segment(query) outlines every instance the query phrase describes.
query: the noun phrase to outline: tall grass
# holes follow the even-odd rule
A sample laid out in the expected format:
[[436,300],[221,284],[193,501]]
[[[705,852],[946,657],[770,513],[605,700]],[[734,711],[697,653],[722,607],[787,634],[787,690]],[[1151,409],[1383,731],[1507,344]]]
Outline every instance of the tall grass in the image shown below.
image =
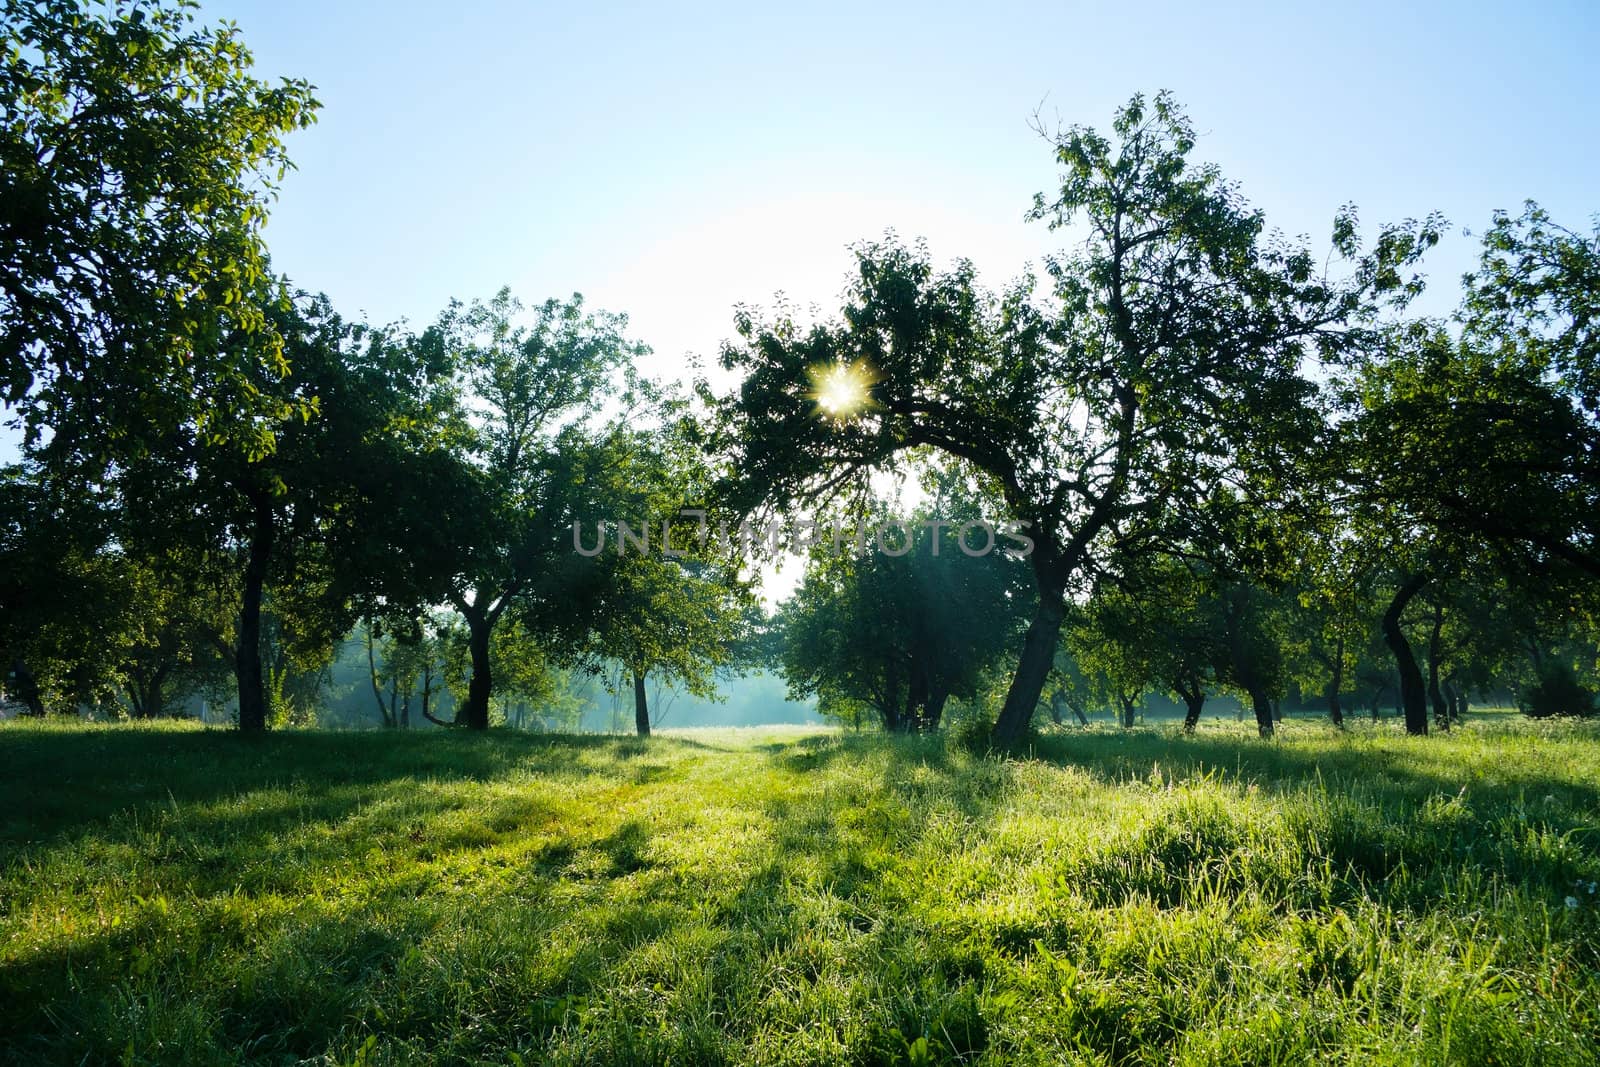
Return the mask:
[[188,727],[5,725],[0,739],[0,1058],[29,1063],[1308,1063],[1594,1064],[1600,1053],[1600,733],[1593,726],[1491,721],[1422,740],[1363,724],[1343,736],[1315,724],[1287,723],[1280,741],[1263,744],[1228,722],[1187,737],[1164,729],[1046,735],[1029,759],[977,757],[940,741],[766,731],[688,733],[652,738],[285,733],[254,739]]

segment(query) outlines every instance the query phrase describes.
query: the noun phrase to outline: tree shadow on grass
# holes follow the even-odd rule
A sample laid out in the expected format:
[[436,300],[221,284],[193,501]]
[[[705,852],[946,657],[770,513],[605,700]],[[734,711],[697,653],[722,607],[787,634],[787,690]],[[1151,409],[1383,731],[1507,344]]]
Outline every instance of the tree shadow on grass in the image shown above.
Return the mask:
[[[92,728],[83,730],[0,728],[0,765],[9,769],[0,780],[0,867],[16,853],[48,845],[103,826],[117,815],[181,809],[260,792],[280,791],[290,798],[281,802],[283,820],[334,819],[371,800],[370,788],[387,784],[484,782],[512,774],[541,774],[569,771],[584,761],[625,763],[652,751],[706,748],[696,741],[674,738],[650,740],[602,735],[491,733],[484,735],[442,730],[411,733],[282,732],[254,738],[223,730]],[[641,769],[642,781],[657,772]]]
[[[729,794],[760,828],[725,858],[675,869],[659,839],[685,809],[655,806],[659,797],[692,804],[699,794],[652,769],[674,742],[595,738],[444,737],[286,736],[263,767],[250,741],[104,749],[106,758],[154,757],[50,829],[67,834],[143,804],[170,805],[127,782],[168,780],[184,805],[259,791],[259,811],[193,813],[161,862],[174,910],[140,907],[117,929],[88,929],[0,968],[0,1058],[63,1062],[115,1060],[146,1011],[203,1015],[212,1047],[258,1061],[321,1057],[347,1062],[370,1034],[396,1057],[497,1061],[579,1033],[592,1062],[638,1057],[698,1063],[693,1043],[711,1032],[735,1058],[769,1001],[802,1004],[819,986],[845,988],[861,1007],[850,1050],[859,1062],[893,1061],[910,1037],[966,1032],[937,1020],[969,1018],[971,1035],[947,1049],[980,1048],[1011,1007],[986,1005],[971,992],[989,960],[1032,956],[1041,942],[1062,953],[1077,929],[1057,913],[1140,902],[1197,909],[1267,889],[1288,908],[1328,907],[1300,885],[1310,844],[1277,865],[1261,839],[1286,825],[1237,808],[1249,785],[1275,797],[1305,799],[1304,811],[1350,791],[1381,810],[1316,848],[1351,871],[1343,891],[1399,908],[1441,906],[1427,879],[1460,865],[1448,801],[1477,768],[1429,757],[1428,743],[1343,748],[1139,731],[1045,739],[1033,758],[1075,771],[1054,777],[1025,762],[974,757],[936,738],[814,737],[755,749],[777,774],[774,792]],[[936,824],[997,868],[1014,860],[986,849],[986,827],[1026,789],[1060,778],[1062,795],[1033,805],[1038,822],[1071,817],[1074,789],[1127,786],[1138,819],[1050,860],[1043,907],[1004,921],[975,921],[961,943],[940,944],[899,867],[913,850],[934,880],[944,874]],[[309,831],[282,848],[310,869],[358,872],[368,843],[438,856],[461,849],[464,892],[399,880],[256,908],[225,892],[241,861],[267,874],[281,862],[270,838],[294,825]],[[1523,755],[1497,782],[1477,778],[1478,822],[1527,799],[1551,810],[1543,825],[1563,826],[1594,789]],[[469,825],[456,823],[458,784],[572,769],[592,775],[607,806],[543,831],[561,791],[476,790]],[[1593,860],[1589,852],[1531,857],[1512,877],[1537,882],[1567,877],[1573,855]],[[509,858],[521,880],[487,868],[500,832],[530,838]],[[696,995],[712,1030],[672,1029]],[[1156,765],[1164,782],[1221,783],[1227,790],[1168,790],[1151,782]],[[712,977],[699,987],[681,975],[685,963]],[[822,1027],[827,1019],[795,1006],[795,1018]],[[1515,839],[1485,845],[1488,864]],[[158,1028],[138,1029],[140,1055]],[[721,752],[699,762],[714,774]],[[224,853],[213,873],[207,847]],[[37,788],[47,771],[26,771]]]
[[[1172,730],[1139,730],[1053,735],[1038,739],[1028,757],[1077,769],[1099,782],[1114,783],[1147,778],[1155,771],[1179,781],[1207,776],[1282,794],[1315,786],[1332,790],[1358,788],[1381,791],[1389,799],[1416,805],[1438,794],[1455,795],[1465,786],[1473,796],[1496,806],[1550,797],[1561,806],[1600,814],[1600,784],[1526,759],[1492,765],[1465,761],[1445,737],[1393,739],[1382,745],[1361,734],[1330,734],[1313,745],[1294,740],[1276,743],[1242,735],[1236,738],[1205,733],[1187,736]],[[1590,745],[1600,740],[1596,734],[1579,741]]]
[[[939,739],[837,737],[831,745],[780,749],[770,755],[775,764],[804,778],[855,758],[881,762],[882,778],[873,784],[888,805],[863,797],[858,809],[811,794],[769,805],[769,818],[782,848],[819,857],[846,893],[870,882],[882,850],[913,848],[932,822],[955,816],[981,826],[1014,801],[1017,777],[1030,763],[1070,768],[1084,778],[1062,783],[1061,817],[1071,818],[1075,790],[1133,789],[1127,830],[1097,843],[1062,867],[1062,877],[1078,893],[1105,906],[1141,895],[1165,906],[1190,905],[1196,892],[1225,893],[1259,882],[1274,885],[1288,900],[1310,866],[1334,871],[1330,898],[1304,902],[1313,907],[1377,896],[1413,912],[1430,911],[1449,888],[1474,873],[1558,902],[1600,874],[1600,784],[1537,748],[1459,746],[1444,738],[1323,737],[1272,743],[1252,737],[1137,729],[1044,737],[1026,757],[1004,760],[973,758]],[[1244,808],[1239,802],[1255,793],[1273,800]],[[1268,852],[1282,859],[1281,869],[1268,870]],[[1597,738],[1579,735],[1576,744],[1593,744]]]

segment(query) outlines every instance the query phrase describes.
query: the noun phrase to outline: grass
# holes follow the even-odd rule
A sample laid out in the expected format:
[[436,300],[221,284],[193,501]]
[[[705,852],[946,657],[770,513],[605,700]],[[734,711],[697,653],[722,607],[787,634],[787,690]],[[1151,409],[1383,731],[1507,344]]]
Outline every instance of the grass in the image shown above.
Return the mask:
[[1579,1064],[1600,1054],[1600,730],[1487,717],[1449,735],[1416,740],[1361,723],[1347,735],[1293,721],[1269,744],[1221,722],[1188,739],[1165,728],[1047,735],[1029,760],[978,758],[938,741],[782,731],[689,732],[652,738],[283,733],[256,740],[184,726],[4,725],[0,742],[0,1059],[22,1063],[1278,1063]]

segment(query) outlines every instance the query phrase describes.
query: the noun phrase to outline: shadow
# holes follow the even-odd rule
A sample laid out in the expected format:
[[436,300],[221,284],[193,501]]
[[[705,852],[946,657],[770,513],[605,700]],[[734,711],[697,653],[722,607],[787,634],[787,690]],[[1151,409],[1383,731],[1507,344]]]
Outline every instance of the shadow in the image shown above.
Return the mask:
[[[1137,729],[1123,731],[1052,735],[1039,739],[1025,758],[1076,768],[1101,783],[1115,783],[1148,777],[1154,768],[1178,780],[1208,777],[1277,792],[1302,789],[1310,785],[1381,790],[1389,799],[1419,803],[1440,792],[1454,794],[1464,787],[1495,804],[1512,803],[1531,794],[1554,797],[1566,807],[1600,809],[1600,783],[1562,775],[1547,766],[1531,772],[1517,767],[1472,768],[1461,763],[1459,751],[1440,744],[1442,737],[1400,738],[1354,731],[1344,734],[1318,732],[1313,738],[1266,741],[1250,736],[1186,735],[1175,729]],[[1573,738],[1577,742],[1600,746],[1600,734]],[[1376,745],[1379,739],[1399,744]]]
[[[1526,754],[1502,767],[1462,746],[1318,736],[1315,744],[1141,729],[1045,736],[1027,758],[978,757],[940,738],[820,734],[726,750],[685,740],[523,735],[281,735],[257,740],[191,731],[0,732],[20,857],[50,841],[98,829],[94,850],[126,848],[131,892],[157,880],[163,896],[131,903],[105,876],[124,860],[98,852],[100,882],[25,886],[32,892],[102,897],[128,917],[116,928],[87,920],[0,964],[0,1059],[34,1062],[115,1061],[135,1039],[137,1056],[274,1062],[537,1061],[547,1056],[612,1063],[737,1061],[765,1031],[818,1044],[790,1050],[795,1061],[885,1063],[1004,1059],[1045,1003],[1099,1059],[1158,1062],[1175,1054],[1187,1019],[1209,1009],[1156,970],[1158,951],[1193,954],[1197,974],[1228,966],[1203,929],[1245,901],[1261,936],[1309,937],[1303,994],[1346,1009],[1366,968],[1344,912],[1457,913],[1488,906],[1498,887],[1531,888],[1555,902],[1600,865],[1600,786]],[[1087,793],[1116,806],[1119,822],[1058,834]],[[1182,1007],[1148,1016],[1134,1044],[1123,1005],[1165,997]],[[139,1021],[196,1018],[184,1041]],[[1063,999],[1066,982],[1093,981],[1111,993]],[[67,792],[42,808],[17,807],[54,789]],[[1194,939],[1163,915],[1183,908]],[[849,1037],[829,1027],[848,1002]],[[1054,979],[1056,957],[1079,969]]]
[[[0,866],[23,854],[108,825],[120,817],[191,808],[260,793],[278,796],[254,804],[249,816],[262,832],[308,819],[335,820],[372,801],[370,790],[392,784],[484,782],[516,774],[542,775],[590,765],[597,770],[638,759],[649,752],[708,749],[697,741],[676,738],[644,739],[603,735],[444,731],[379,733],[306,731],[244,736],[230,730],[104,726],[85,729],[8,725],[0,730],[0,819]],[[638,772],[644,782],[663,772],[648,766]]]

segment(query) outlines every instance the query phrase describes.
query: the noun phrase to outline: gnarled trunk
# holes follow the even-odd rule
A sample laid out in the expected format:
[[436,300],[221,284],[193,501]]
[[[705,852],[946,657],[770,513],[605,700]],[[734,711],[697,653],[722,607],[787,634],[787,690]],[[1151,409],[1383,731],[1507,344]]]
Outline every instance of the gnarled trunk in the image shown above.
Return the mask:
[[1249,594],[1239,586],[1229,590],[1224,602],[1227,614],[1228,653],[1234,682],[1250,696],[1259,736],[1265,738],[1274,736],[1275,717],[1270,695],[1261,680],[1256,660],[1247,646],[1246,639],[1243,599]]
[[1061,591],[1041,587],[1038,605],[1024,639],[1023,648],[1004,703],[993,728],[991,739],[998,748],[1013,747],[1021,741],[1030,724],[1046,680],[1053,665],[1065,611]]
[[370,620],[366,627],[365,643],[369,667],[369,683],[380,713],[382,724],[385,728],[393,728],[395,724],[391,703],[386,702],[381,690],[378,671],[376,666],[374,645]]
[[1275,717],[1272,699],[1266,689],[1252,679],[1247,688],[1247,692],[1251,699],[1253,712],[1258,726],[1258,735],[1262,737],[1273,737]]
[[457,723],[476,730],[486,730],[489,725],[489,703],[492,690],[492,674],[490,658],[490,641],[493,625],[482,608],[462,613],[468,625],[469,649],[472,669],[467,702],[457,715]]
[[172,669],[171,664],[165,664],[149,674],[142,671],[133,672],[128,682],[127,691],[134,718],[139,719],[155,719],[166,712],[165,686]]
[[1428,693],[1434,711],[1435,723],[1441,730],[1448,730],[1450,726],[1450,709],[1441,690],[1440,678],[1442,647],[1442,627],[1444,619],[1444,611],[1442,605],[1434,604],[1428,650]]
[[1399,695],[1407,732],[1411,734],[1424,735],[1428,733],[1428,720],[1423,678],[1410,645],[1401,626],[1401,616],[1406,607],[1426,583],[1426,573],[1420,572],[1411,577],[1396,590],[1382,618],[1381,627],[1385,642],[1394,656],[1399,676]]

